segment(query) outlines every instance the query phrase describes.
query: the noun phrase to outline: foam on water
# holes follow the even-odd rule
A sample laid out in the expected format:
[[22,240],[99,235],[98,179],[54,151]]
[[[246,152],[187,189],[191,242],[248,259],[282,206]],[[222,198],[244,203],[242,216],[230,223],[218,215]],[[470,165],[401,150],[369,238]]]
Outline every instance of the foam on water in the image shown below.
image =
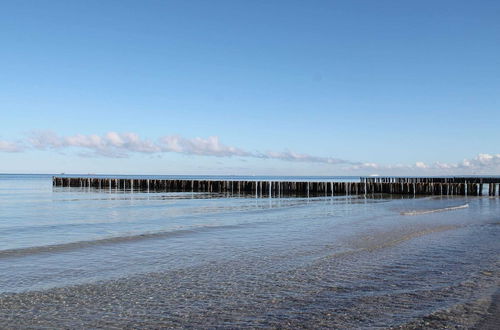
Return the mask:
[[433,213],[439,212],[443,212],[457,210],[467,208],[469,207],[469,204],[463,204],[463,205],[448,207],[434,209],[426,210],[417,210],[407,211],[401,212],[401,215],[417,215]]

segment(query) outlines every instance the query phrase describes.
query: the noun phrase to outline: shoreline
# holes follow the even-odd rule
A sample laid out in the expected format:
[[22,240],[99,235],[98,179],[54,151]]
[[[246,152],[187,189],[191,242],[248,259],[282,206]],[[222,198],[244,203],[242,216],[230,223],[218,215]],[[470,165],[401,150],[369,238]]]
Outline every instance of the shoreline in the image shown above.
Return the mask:
[[408,330],[428,328],[432,329],[455,328],[462,328],[478,330],[497,330],[500,323],[500,290],[498,287],[495,292],[490,296],[485,296],[477,299],[452,306],[448,308],[438,310],[418,319],[403,325],[390,328],[393,329],[401,329]]
[[500,289],[498,289],[493,296],[491,303],[484,318],[476,324],[473,328],[479,330],[494,330],[499,328],[500,322]]

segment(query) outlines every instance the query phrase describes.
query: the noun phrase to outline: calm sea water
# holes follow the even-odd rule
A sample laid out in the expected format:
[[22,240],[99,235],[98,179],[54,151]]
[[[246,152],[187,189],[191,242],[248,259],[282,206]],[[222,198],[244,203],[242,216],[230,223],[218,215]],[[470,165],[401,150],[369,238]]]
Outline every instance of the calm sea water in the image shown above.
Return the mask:
[[[0,306],[0,319],[10,320],[12,325],[25,325],[23,317],[9,314],[5,311],[32,294],[30,304],[38,304],[24,316],[33,318],[61,303],[51,294],[62,289],[64,298],[95,294],[78,314],[72,305],[60,305],[59,311],[76,314],[87,325],[96,323],[94,316],[107,293],[117,310],[110,310],[105,316],[111,318],[109,326],[170,324],[174,326],[194,325],[257,326],[330,326],[349,327],[372,326],[395,326],[414,321],[441,309],[469,303],[491,296],[498,288],[500,244],[500,199],[485,197],[428,197],[412,198],[386,195],[303,198],[256,198],[252,196],[227,196],[215,194],[143,192],[52,187],[51,175],[0,175]],[[136,313],[140,306],[148,306],[148,312]],[[351,178],[324,178],[328,180],[345,180]],[[114,317],[128,310],[128,316]]]

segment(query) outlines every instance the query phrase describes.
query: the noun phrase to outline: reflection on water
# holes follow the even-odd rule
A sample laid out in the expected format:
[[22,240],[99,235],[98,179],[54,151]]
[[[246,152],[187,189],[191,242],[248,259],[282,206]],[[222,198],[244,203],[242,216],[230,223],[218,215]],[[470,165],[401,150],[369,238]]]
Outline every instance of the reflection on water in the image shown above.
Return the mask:
[[[96,310],[110,320],[108,326],[208,325],[245,326],[315,326],[360,327],[396,325],[411,322],[438,309],[472,301],[490,295],[498,287],[500,203],[499,198],[477,197],[433,197],[413,198],[393,196],[335,196],[308,198],[268,198],[182,193],[149,193],[111,190],[101,191],[77,188],[52,188],[49,176],[0,179],[0,293],[0,316],[18,325],[54,312],[52,308],[59,308],[69,315],[74,312],[88,326],[94,322]],[[23,317],[4,314],[10,308],[28,313]],[[58,297],[62,297],[73,304],[61,306]],[[103,313],[110,301],[114,307]],[[37,305],[36,311],[28,308]]]

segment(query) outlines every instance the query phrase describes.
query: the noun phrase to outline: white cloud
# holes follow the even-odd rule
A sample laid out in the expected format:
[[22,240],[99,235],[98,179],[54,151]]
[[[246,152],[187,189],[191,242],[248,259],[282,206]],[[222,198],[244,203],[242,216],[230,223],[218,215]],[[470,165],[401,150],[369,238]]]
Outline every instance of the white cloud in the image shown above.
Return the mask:
[[362,163],[358,163],[345,168],[347,170],[357,170],[376,169],[380,169],[381,167],[379,164],[371,162],[366,162]]
[[22,144],[21,143],[6,141],[0,140],[0,151],[3,152],[20,152],[24,150],[24,148]]
[[259,155],[260,158],[275,159],[283,160],[287,161],[308,162],[314,163],[335,164],[341,164],[352,163],[341,159],[334,158],[313,156],[311,155],[293,152],[294,151],[276,152],[270,151],[266,153]]
[[127,133],[109,132],[103,135],[89,134],[90,135],[79,134],[68,136],[60,136],[51,131],[35,131],[24,141],[13,142],[0,140],[0,152],[20,152],[30,148],[42,150],[53,149],[62,152],[67,149],[74,148],[79,149],[77,154],[86,157],[102,156],[116,158],[128,157],[131,153],[141,153],[156,156],[166,153],[179,153],[189,155],[224,157],[237,157],[267,159],[273,159],[292,162],[314,163],[332,165],[345,165],[342,170],[366,172],[374,170],[391,174],[400,172],[438,174],[467,174],[496,173],[500,172],[500,154],[479,153],[476,157],[455,163],[445,163],[437,161],[433,163],[426,163],[419,161],[412,165],[398,164],[380,164],[372,162],[361,162],[345,160],[337,158],[316,156],[292,151],[282,151],[252,152],[233,146],[223,144],[217,136],[188,138],[177,135],[164,136],[154,141],[142,138],[137,133]]
[[435,162],[432,166],[438,169],[450,169],[458,167],[455,165],[457,164],[450,164],[438,162]]
[[426,169],[428,168],[428,164],[427,166],[424,162],[416,162],[415,165],[416,168],[422,169]]
[[36,132],[32,133],[28,141],[34,148],[41,149],[59,149],[73,147],[87,149],[86,156],[95,155],[118,158],[125,157],[131,152],[150,153],[160,152],[161,148],[152,142],[148,140],[141,139],[136,133],[123,133],[109,132],[103,136],[93,134],[89,135],[78,134],[73,136],[61,137],[50,131],[43,132]]
[[161,151],[170,152],[174,152],[197,155],[205,155],[221,157],[242,156],[253,156],[251,153],[238,148],[222,144],[217,136],[212,136],[205,139],[199,137],[191,139],[187,139],[177,135],[160,137],[159,144]]
[[401,170],[405,170],[414,173],[423,172],[429,174],[440,174],[444,173],[469,174],[496,173],[500,172],[500,154],[478,154],[475,158],[469,159],[465,159],[461,162],[455,163],[445,163],[437,161],[431,164],[427,164],[423,162],[417,162],[413,165],[395,164],[384,165],[373,163],[363,163],[354,165],[346,168],[348,170],[358,170],[375,169],[388,171]]
[[432,170],[437,170],[460,171],[470,173],[477,173],[496,172],[500,172],[500,154],[488,154],[482,153],[471,159],[465,159],[461,162],[455,163],[448,163],[436,162],[431,165],[425,167]]
[[463,169],[484,170],[500,170],[500,154],[488,154],[480,153],[475,158],[471,159],[465,159],[460,163],[454,166]]
[[59,136],[53,132],[34,132],[28,140],[29,144],[36,149],[63,149],[72,147],[86,149],[82,155],[86,156],[97,155],[109,157],[125,157],[131,153],[137,152],[142,153],[156,153],[171,152],[192,155],[223,157],[233,157],[233,156],[283,160],[288,161],[333,164],[344,164],[350,162],[335,158],[321,157],[298,153],[292,151],[278,152],[269,151],[265,153],[251,152],[236,147],[223,144],[217,136],[211,136],[207,138],[196,137],[190,139],[177,135],[164,136],[160,138],[155,142],[140,138],[136,133],[126,133],[108,132],[102,136],[96,135],[84,135],[80,134],[64,137]]
[[244,150],[221,143],[217,136],[213,136],[206,138],[202,138],[198,137],[189,139],[176,135],[165,136],[160,138],[154,142],[150,140],[141,138],[137,133],[126,133],[108,132],[102,136],[93,134],[89,135],[85,135],[79,134],[71,136],[62,137],[50,131],[40,131],[32,133],[28,140],[29,145],[37,149],[63,149],[72,147],[86,149],[85,156],[96,155],[111,157],[125,157],[132,153],[145,153],[149,154],[167,152],[183,153],[183,154],[225,157],[238,156],[251,157],[255,155]]
[[61,140],[54,132],[50,131],[33,131],[28,139],[28,143],[34,147],[38,149],[58,148],[63,146]]

